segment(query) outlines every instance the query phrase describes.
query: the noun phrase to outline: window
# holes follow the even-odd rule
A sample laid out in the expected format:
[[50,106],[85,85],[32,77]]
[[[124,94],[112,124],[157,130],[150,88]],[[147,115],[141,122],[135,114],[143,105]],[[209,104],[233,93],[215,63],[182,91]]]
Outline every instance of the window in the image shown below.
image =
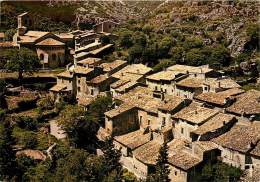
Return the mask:
[[181,133],[183,134],[184,133],[184,129],[182,127],[181,129]]
[[158,88],[156,85],[155,88],[156,92]]
[[204,87],[204,90],[207,91],[208,89],[208,87]]
[[151,122],[151,120],[148,120],[148,126],[150,126]]
[[57,57],[56,54],[52,54],[52,60],[56,60]]
[[195,77],[197,77],[197,74],[194,74]]
[[177,171],[175,171],[175,176],[177,176]]
[[165,126],[165,123],[166,119],[167,118],[163,117],[162,124],[162,126]]
[[42,54],[40,54],[40,60],[44,60],[44,55]]
[[91,95],[94,95],[94,89],[91,89]]
[[80,78],[78,81],[78,84],[80,84]]
[[140,126],[142,123],[142,115],[141,117],[140,115],[139,120]]
[[78,88],[78,92],[82,91],[81,90],[79,86]]
[[167,89],[165,89],[165,93],[167,93]]

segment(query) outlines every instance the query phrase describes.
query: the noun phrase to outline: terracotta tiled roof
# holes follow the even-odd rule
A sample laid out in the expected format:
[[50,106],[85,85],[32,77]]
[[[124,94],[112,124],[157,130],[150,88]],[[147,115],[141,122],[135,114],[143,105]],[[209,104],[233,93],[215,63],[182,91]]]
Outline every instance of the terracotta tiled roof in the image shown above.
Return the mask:
[[206,79],[195,77],[188,77],[184,79],[183,79],[175,84],[178,86],[179,86],[191,88],[201,88],[205,80]]
[[250,154],[255,156],[260,157],[260,142],[258,142],[254,149],[250,152]]
[[129,65],[125,67],[119,71],[112,75],[112,76],[116,78],[121,79],[121,77],[128,73],[136,74],[140,75],[144,75],[148,73],[152,70],[151,68],[146,66],[142,64],[131,64],[133,65]]
[[109,62],[101,64],[101,67],[103,67],[103,71],[108,72],[122,65],[127,63],[127,61],[121,60],[116,60],[112,62]]
[[78,61],[78,64],[85,65],[91,65],[96,63],[100,64],[102,60],[103,59],[98,58],[94,58],[90,57],[85,59],[84,59],[80,61]]
[[226,104],[227,99],[229,99],[233,96],[235,96],[244,93],[245,91],[241,89],[237,88],[232,88],[227,90],[215,93],[216,92],[211,92],[203,93],[197,96],[195,96],[195,99],[199,99],[198,100],[214,104],[220,105],[222,106]]
[[109,111],[105,112],[104,114],[110,118],[116,117],[117,116],[125,112],[132,110],[134,107],[135,109],[135,106],[126,104],[123,104],[118,107]]
[[245,153],[252,149],[252,144],[256,144],[258,140],[259,142],[260,136],[260,129],[259,124],[256,124],[244,125],[237,124],[231,128],[231,130],[216,138],[212,138],[214,139],[210,140],[217,144],[230,149]]
[[115,136],[115,138],[114,138],[116,141],[133,150],[134,149],[150,141],[151,139],[151,133],[144,133],[144,132],[140,130],[136,130],[138,131],[131,132],[127,134],[119,136]]
[[45,35],[49,34],[49,32],[35,31],[28,31],[27,33],[22,36],[19,36],[20,40],[18,41],[21,43],[33,43],[38,39],[41,37],[45,36]]
[[243,115],[243,113],[246,114],[260,114],[260,91],[254,90],[247,91],[247,92],[236,97],[237,100],[236,101],[234,104],[227,108],[227,111],[238,114]]
[[221,113],[218,114],[200,126],[194,131],[192,132],[198,134],[198,135],[202,135],[206,133],[211,132],[220,128],[226,125],[230,122],[234,121],[235,117],[232,115]]
[[54,85],[51,89],[50,87],[50,91],[58,92],[63,90],[67,88],[68,87],[64,84],[58,84]]
[[181,73],[173,71],[167,70],[166,71],[162,71],[148,76],[146,78],[150,80],[154,80],[158,81],[163,80],[171,81],[175,79],[177,77],[175,76]]
[[146,164],[155,165],[156,163],[161,145],[158,141],[154,140],[153,140],[141,146],[135,150],[133,152],[134,157]]
[[168,158],[169,163],[175,166],[184,170],[187,170],[199,164],[199,163],[203,161],[199,158],[195,157],[195,156],[190,154],[183,151],[177,151],[179,152],[170,153],[169,156],[169,160]]
[[95,97],[89,96],[83,95],[85,96],[78,96],[77,100],[79,105],[84,106],[85,106],[85,107],[90,105],[95,99]]
[[165,99],[161,104],[159,107],[160,110],[171,111],[175,109],[182,104],[182,103],[187,101],[188,103],[188,99],[185,99],[178,96],[173,96],[169,97],[169,99]]
[[187,121],[188,121],[195,124],[201,124],[217,114],[219,111],[212,109],[207,108],[205,107],[201,107],[200,104],[193,102],[188,106],[184,108],[180,111],[174,115],[172,116],[175,118],[181,119]]
[[73,73],[67,70],[65,71],[60,73],[56,76],[59,77],[72,78],[73,78]]
[[70,67],[69,71],[72,72],[79,74],[88,74],[93,71],[95,70],[92,68],[88,68],[81,66],[72,66],[74,67]]
[[56,40],[52,38],[49,38],[45,39],[35,45],[46,46],[64,46],[65,44],[63,42]]
[[88,44],[85,46],[79,48],[75,50],[75,52],[80,51],[86,51],[87,52],[94,48],[94,49],[101,45],[101,42],[94,42],[89,44]]
[[175,65],[174,65],[170,67],[167,68],[167,70],[176,71],[182,73],[187,73],[187,71],[190,73],[207,73],[213,71],[213,69],[210,69],[207,65],[196,67],[192,66],[182,65],[177,64]]
[[100,75],[94,78],[89,81],[88,82],[88,83],[99,84],[111,78],[112,77],[108,77],[107,75]]
[[91,54],[96,55],[102,52],[103,51],[104,51],[114,46],[113,44],[108,44],[92,51],[90,51]]
[[204,82],[205,85],[208,85],[213,88],[222,88],[226,89],[235,88],[240,88],[241,86],[235,82],[235,81],[230,78],[206,78],[206,80]]

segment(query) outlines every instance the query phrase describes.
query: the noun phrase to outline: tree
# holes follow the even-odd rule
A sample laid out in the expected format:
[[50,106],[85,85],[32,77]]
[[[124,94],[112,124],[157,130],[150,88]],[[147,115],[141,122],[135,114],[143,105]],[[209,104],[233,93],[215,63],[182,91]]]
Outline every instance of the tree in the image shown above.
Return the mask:
[[128,52],[129,54],[129,55],[128,59],[130,63],[140,63],[141,61],[141,60],[143,53],[143,47],[140,45],[136,44],[130,48]]
[[40,64],[40,62],[35,52],[27,48],[21,48],[19,49],[12,49],[8,51],[7,52],[8,61],[7,62],[5,65],[5,68],[12,71],[17,71],[19,75],[18,78],[21,80],[23,77],[23,73],[26,72],[31,73],[38,68],[39,68]]
[[214,181],[212,182],[221,181],[238,181],[242,173],[242,171],[238,168],[236,168],[220,162],[215,163],[217,164],[208,164],[203,167],[202,172],[200,177],[200,181]]
[[1,79],[0,80],[0,108],[6,108],[7,107],[7,103],[5,99],[6,85],[6,84],[5,80]]
[[122,173],[122,167],[119,161],[120,161],[121,153],[119,150],[115,149],[113,142],[113,139],[110,137],[109,137],[105,140],[104,145],[102,148],[102,150],[104,154],[103,156],[104,158],[105,174],[108,174],[112,172],[114,173],[114,181],[120,181]]
[[87,113],[87,115],[91,116],[94,120],[96,122],[101,125],[104,125],[104,113],[111,107],[112,103],[112,97],[106,96],[108,97],[100,97],[96,99],[90,104],[89,109]]
[[8,29],[5,33],[5,35],[4,40],[7,41],[12,41],[13,39],[13,37],[16,32],[16,30],[14,29]]
[[[88,149],[89,152],[93,151],[93,150],[97,144],[97,138],[96,136],[99,126],[95,117],[90,114],[92,113],[86,113],[83,109],[82,107],[70,105],[67,105],[64,110],[62,110],[60,114],[60,118],[58,120],[58,124],[65,130],[68,137],[69,142],[72,146],[76,146],[76,147]],[[97,111],[98,113],[98,108]]]
[[81,181],[88,181],[93,182],[100,181],[104,177],[103,173],[103,169],[102,158],[95,155],[89,154],[86,151],[78,149],[74,149],[64,158],[62,158],[58,160],[55,174],[54,181],[70,181],[74,182]]
[[120,37],[119,40],[119,45],[125,48],[128,48],[132,46],[133,44],[131,37],[132,37],[132,32],[126,29],[119,33],[120,36],[118,37]]
[[110,38],[108,36],[104,35],[103,34],[100,38],[100,40],[103,45],[111,43],[110,42]]
[[148,177],[148,181],[157,182],[168,182],[170,181],[169,177],[170,171],[168,164],[168,146],[166,142],[162,145],[162,146],[159,151],[159,155],[157,160],[155,168],[156,170],[154,174],[152,174]]
[[11,180],[14,176],[18,173],[17,164],[15,160],[15,154],[12,148],[13,141],[12,134],[12,129],[9,122],[6,121],[6,122],[0,124],[0,180],[7,181]]
[[230,54],[229,50],[222,45],[218,45],[218,46],[211,48],[211,52],[210,61],[213,63],[219,63],[223,66],[229,66],[231,57]]
[[163,59],[161,60],[160,60],[158,64],[156,64],[153,68],[154,71],[157,72],[161,71],[166,68],[173,65],[174,63],[174,62],[168,59]]
[[144,48],[145,47],[147,42],[146,35],[143,33],[138,31],[136,32],[135,32],[132,39],[133,39],[134,44],[136,44]]
[[203,64],[206,59],[206,58],[200,49],[190,49],[185,55],[185,63],[188,65],[195,66],[199,66]]
[[171,46],[173,46],[173,41],[171,37],[170,36],[166,36],[160,41],[158,49],[158,57],[160,58],[167,57],[168,55],[169,49],[170,51]]

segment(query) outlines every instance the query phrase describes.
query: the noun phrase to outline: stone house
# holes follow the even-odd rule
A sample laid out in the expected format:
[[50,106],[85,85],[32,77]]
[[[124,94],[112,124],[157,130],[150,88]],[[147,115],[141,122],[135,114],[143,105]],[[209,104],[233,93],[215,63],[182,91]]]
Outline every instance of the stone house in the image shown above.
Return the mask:
[[72,95],[76,95],[75,89],[76,87],[75,82],[75,78],[73,72],[71,72],[68,70],[65,71],[57,75],[57,84],[50,88],[50,92],[52,93],[54,97],[58,97],[58,101],[60,96]]
[[192,138],[191,133],[195,130],[199,128],[199,126],[206,122],[218,114],[218,110],[211,109],[204,107],[203,107],[199,104],[193,101],[190,105],[184,108],[180,111],[173,115],[172,118],[173,119],[175,124],[174,127],[174,138],[180,138],[188,140],[188,141],[192,141]]
[[215,93],[229,89],[236,88],[241,88],[241,86],[235,82],[235,81],[230,78],[206,78],[204,82],[203,83],[203,93],[208,92],[215,92]]
[[[114,45],[112,44],[100,45],[102,44],[96,43],[99,44],[98,48],[97,48],[93,50],[88,51],[84,51],[77,53],[73,55],[74,61],[78,61],[77,62],[89,57],[92,57],[101,58],[105,55],[113,51]],[[92,42],[91,44],[93,44]]]
[[111,77],[106,74],[101,74],[103,75],[100,75],[88,81],[86,81],[88,91],[91,91],[89,92],[91,96],[96,96],[100,94],[100,93],[105,91],[109,91],[110,87],[110,84],[114,82],[115,80],[115,78]]
[[176,89],[175,87],[176,93],[176,95],[181,96],[192,99],[192,98],[197,96],[202,93],[214,92],[215,93],[229,89],[236,88],[240,88],[241,86],[231,79],[227,78],[208,78],[194,77],[190,77],[190,76],[184,79],[183,79],[176,83]]
[[153,70],[152,69],[142,64],[132,64],[124,67],[124,68],[113,74],[112,73],[112,77],[116,78],[118,81],[114,82],[116,83],[111,84],[111,88],[110,90],[113,96],[122,95],[120,94],[126,93],[130,90],[145,83],[145,76],[151,72]]
[[235,100],[235,96],[239,95],[245,92],[245,91],[239,88],[233,88],[218,92],[217,93],[213,92],[208,92],[202,93],[194,97],[194,99],[200,102],[204,103],[204,105],[211,108],[216,107],[221,108],[225,108],[231,105]]
[[78,48],[83,47],[93,42],[95,42],[95,41],[98,37],[98,36],[95,32],[91,31],[87,31],[83,32],[82,31],[78,33],[75,36],[75,50],[80,49]]
[[88,57],[88,58],[78,61],[74,60],[74,65],[78,65],[80,66],[92,68],[98,66],[102,63],[102,59],[100,58]]
[[211,77],[216,77],[220,75],[213,70],[214,69],[209,68],[209,65],[204,65],[196,67],[193,66],[183,65],[176,64],[176,65],[171,66],[167,68],[167,70],[177,72],[177,73],[188,74],[190,78],[191,77],[201,78],[203,79]]
[[139,161],[134,160],[133,155],[133,151],[137,148],[149,142],[152,138],[152,135],[149,131],[148,133],[141,130],[137,130],[126,134],[125,135],[115,136],[114,139],[114,144],[117,149],[121,151],[122,155],[120,161],[120,162],[122,166],[135,174],[138,174],[140,169],[137,167],[139,163],[137,162]]
[[103,69],[103,72],[108,74],[109,76],[117,72],[127,66],[127,61],[121,60],[116,60],[112,62],[107,62],[103,63],[100,65]]
[[84,46],[80,47],[76,49],[75,48],[75,53],[77,54],[81,52],[89,52],[99,48],[103,46],[102,45],[100,41],[99,43],[99,39],[95,39],[94,42],[92,42]]
[[131,131],[135,131],[135,130],[139,129],[139,125],[137,115],[137,111],[135,106],[128,105],[126,104],[119,105],[121,106],[104,113],[105,115],[105,129],[108,134],[113,136],[125,134]]
[[[245,167],[247,168],[248,167],[254,169],[260,169],[260,142],[258,142],[256,146],[255,146],[253,150],[250,151],[250,156],[251,164],[249,164]],[[253,173],[252,176],[254,175]]]
[[166,98],[163,100],[158,108],[158,123],[160,123],[160,126],[164,127],[165,126],[170,127],[174,127],[174,123],[175,124],[172,119],[172,115],[173,115],[178,112],[186,106],[187,106],[190,104],[191,100],[182,98],[177,96],[168,96],[170,97]]
[[184,79],[183,79],[176,83],[175,88],[175,94],[178,96],[184,97],[186,98],[193,99],[193,97],[198,95],[202,93],[203,91],[202,85],[205,79],[204,78],[196,77],[188,77]]
[[160,93],[162,92],[169,95],[175,95],[175,84],[176,78],[183,76],[185,74],[182,74],[182,73],[169,70],[165,70],[148,76],[146,78],[146,83],[150,89],[151,88],[154,92],[158,92]]
[[35,28],[34,24],[35,20],[31,15],[26,12],[18,16],[18,25],[17,32],[13,38],[14,45],[16,45],[19,47],[24,47],[29,48],[36,52],[44,68],[47,67],[52,68],[56,68],[64,65],[66,61],[67,49],[69,45],[73,42],[73,35],[66,33],[56,35],[50,32],[34,31],[30,31]]
[[260,91],[254,90],[253,89],[246,92],[235,97],[236,101],[230,106],[226,109],[227,111],[228,112],[239,116],[243,116],[251,119],[252,120],[259,120],[260,116]]
[[253,163],[252,162],[252,161],[250,153],[255,147],[258,141],[260,140],[259,136],[259,123],[249,123],[247,124],[243,123],[237,123],[233,128],[232,126],[231,130],[216,138],[213,138],[211,141],[217,144],[219,149],[221,150],[221,161],[223,162],[239,168],[243,170],[247,168],[245,167]]
[[[191,182],[196,181],[197,175],[201,173],[201,170],[204,165],[208,163],[215,162],[220,152],[215,145],[211,142],[199,142],[192,144],[188,143],[184,140],[176,140],[174,139],[168,143],[169,149],[169,162],[170,174],[169,176],[171,181],[186,182]],[[130,160],[121,159],[123,162],[128,164],[127,169],[135,174],[138,178],[145,179],[151,172],[155,170],[155,166],[158,156],[160,147],[162,146],[162,142],[152,139],[154,140],[149,141],[137,148],[132,152],[133,156],[129,156]]]
[[104,32],[111,33],[115,27],[116,27],[120,24],[119,23],[109,20],[105,20],[107,21],[104,21],[95,25],[94,24],[94,28],[93,26],[95,32],[99,33]]
[[221,113],[219,113],[213,117],[203,124],[199,126],[196,130],[192,131],[191,134],[192,141],[197,141],[195,140],[202,141],[207,141],[211,140],[211,139],[219,136],[230,130],[237,121],[237,119],[233,115]]

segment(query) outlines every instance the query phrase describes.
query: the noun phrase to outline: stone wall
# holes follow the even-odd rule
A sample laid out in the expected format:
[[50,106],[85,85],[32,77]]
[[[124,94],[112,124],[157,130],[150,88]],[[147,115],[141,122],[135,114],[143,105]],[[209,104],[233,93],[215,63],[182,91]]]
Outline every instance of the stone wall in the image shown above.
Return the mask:
[[65,62],[65,47],[38,47],[36,50],[38,56],[41,61],[44,65],[44,67],[55,68],[57,68],[61,66],[64,66]]

